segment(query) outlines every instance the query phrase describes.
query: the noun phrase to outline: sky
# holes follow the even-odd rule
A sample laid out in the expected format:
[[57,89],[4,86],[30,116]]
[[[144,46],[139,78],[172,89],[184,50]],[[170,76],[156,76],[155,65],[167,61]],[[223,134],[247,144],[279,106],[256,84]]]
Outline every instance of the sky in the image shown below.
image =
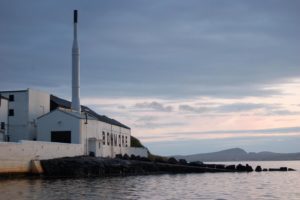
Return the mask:
[[300,152],[300,25],[300,2],[296,0],[228,0],[224,1],[218,0],[153,0],[149,1],[145,0],[91,0],[87,1],[65,0],[40,1],[36,0],[19,1],[13,0],[1,0],[0,7],[0,90],[16,90],[30,88],[41,90],[69,100],[71,96],[71,71],[72,21],[73,9],[79,9],[79,40],[81,55],[81,103],[104,115],[111,117],[131,127],[132,135],[138,137],[154,154],[169,155],[203,153],[238,147],[250,152],[270,151],[277,152]]

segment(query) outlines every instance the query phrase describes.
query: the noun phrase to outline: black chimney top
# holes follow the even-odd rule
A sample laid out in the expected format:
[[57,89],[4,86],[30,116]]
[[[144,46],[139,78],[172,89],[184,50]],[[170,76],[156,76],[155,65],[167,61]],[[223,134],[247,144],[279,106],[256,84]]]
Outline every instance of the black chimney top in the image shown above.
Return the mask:
[[76,10],[74,10],[74,23],[77,23],[78,21],[78,11]]

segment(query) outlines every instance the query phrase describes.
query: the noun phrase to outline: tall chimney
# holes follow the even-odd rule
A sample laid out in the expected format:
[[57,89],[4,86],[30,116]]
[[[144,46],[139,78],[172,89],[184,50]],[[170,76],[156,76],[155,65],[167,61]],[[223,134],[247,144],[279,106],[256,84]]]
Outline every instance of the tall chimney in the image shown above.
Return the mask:
[[80,57],[79,59],[80,54],[79,47],[77,39],[77,31],[78,15],[78,11],[76,10],[74,10],[74,34],[72,50],[72,100],[71,109],[80,113],[81,112],[80,101]]

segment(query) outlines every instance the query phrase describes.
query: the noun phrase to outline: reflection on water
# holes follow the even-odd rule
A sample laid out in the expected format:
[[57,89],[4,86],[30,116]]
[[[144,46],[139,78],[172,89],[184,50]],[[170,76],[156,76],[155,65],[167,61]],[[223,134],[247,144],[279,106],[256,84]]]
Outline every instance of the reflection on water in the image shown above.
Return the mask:
[[[293,162],[259,162],[264,167],[272,167],[287,166],[299,170],[295,172],[232,173],[214,173],[192,174],[164,175],[134,176],[126,177],[100,178],[70,179],[20,179],[0,180],[0,199],[102,199],[290,199],[300,200],[300,161]],[[257,166],[251,162],[252,166]]]

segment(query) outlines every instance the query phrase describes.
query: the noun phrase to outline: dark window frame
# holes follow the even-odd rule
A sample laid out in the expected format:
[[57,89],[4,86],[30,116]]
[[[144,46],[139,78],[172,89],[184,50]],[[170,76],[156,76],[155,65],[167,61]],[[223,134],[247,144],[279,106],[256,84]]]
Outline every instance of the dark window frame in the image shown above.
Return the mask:
[[12,94],[10,95],[9,96],[9,100],[10,102],[14,102],[15,100],[14,101],[15,97],[14,99],[15,96]]
[[110,134],[111,133],[107,132],[107,145],[110,146],[110,137],[109,139]]
[[14,109],[9,109],[8,117],[9,116],[14,116],[15,115],[14,110]]
[[106,135],[104,131],[102,131],[102,135],[103,145],[107,144],[106,143],[106,136],[105,138]]
[[0,128],[1,130],[5,130],[5,122],[1,122]]

